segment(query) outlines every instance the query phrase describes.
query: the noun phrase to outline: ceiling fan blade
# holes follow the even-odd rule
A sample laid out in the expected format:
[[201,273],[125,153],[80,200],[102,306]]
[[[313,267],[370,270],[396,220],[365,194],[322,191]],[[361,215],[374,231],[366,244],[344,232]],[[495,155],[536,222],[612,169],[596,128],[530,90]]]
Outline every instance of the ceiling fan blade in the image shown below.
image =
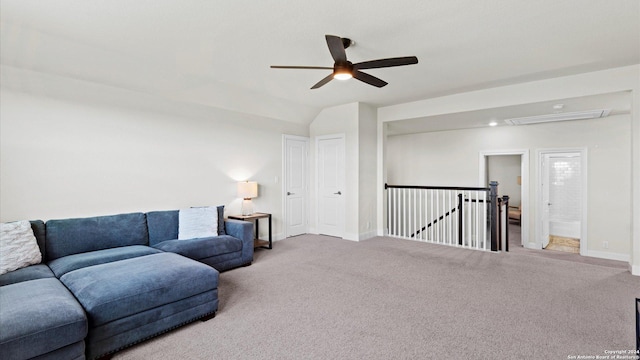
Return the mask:
[[341,38],[337,36],[331,35],[325,35],[326,41],[331,54],[335,62],[346,62],[347,60],[345,48]]
[[382,59],[367,61],[358,63],[353,65],[355,69],[368,69],[390,67],[417,64],[419,60],[414,56],[407,57],[402,57]]
[[321,80],[313,86],[312,85],[311,89],[315,89],[319,88],[327,83],[333,79],[333,73],[329,75]]
[[388,84],[388,83],[376,77],[357,70],[354,70],[353,77],[368,84],[375,86],[379,88],[383,87]]
[[270,68],[279,69],[316,69],[329,70],[333,70],[333,67],[329,67],[311,66],[270,66]]

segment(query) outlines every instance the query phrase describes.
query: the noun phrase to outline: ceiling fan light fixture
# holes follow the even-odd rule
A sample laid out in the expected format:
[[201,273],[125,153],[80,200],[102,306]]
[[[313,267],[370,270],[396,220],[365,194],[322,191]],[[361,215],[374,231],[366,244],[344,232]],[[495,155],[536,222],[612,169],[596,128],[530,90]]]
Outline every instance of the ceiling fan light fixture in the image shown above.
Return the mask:
[[334,73],[334,79],[341,80],[347,80],[353,77],[351,73],[345,72],[341,72],[337,73]]
[[353,67],[351,63],[348,63],[344,64],[336,64],[334,67],[333,78],[339,80],[347,80],[352,78],[353,76]]

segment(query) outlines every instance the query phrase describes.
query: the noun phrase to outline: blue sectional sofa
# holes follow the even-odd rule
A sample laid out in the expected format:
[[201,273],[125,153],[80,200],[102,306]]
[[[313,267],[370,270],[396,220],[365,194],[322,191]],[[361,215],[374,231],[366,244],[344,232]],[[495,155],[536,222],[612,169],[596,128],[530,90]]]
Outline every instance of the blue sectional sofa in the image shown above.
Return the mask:
[[218,307],[218,272],[245,265],[250,265],[253,258],[253,227],[251,223],[233,220],[221,221],[220,235],[207,238],[178,240],[178,210],[94,217],[31,222],[44,261],[0,276],[0,359],[91,359],[105,357],[121,349],[195,320],[213,318]]

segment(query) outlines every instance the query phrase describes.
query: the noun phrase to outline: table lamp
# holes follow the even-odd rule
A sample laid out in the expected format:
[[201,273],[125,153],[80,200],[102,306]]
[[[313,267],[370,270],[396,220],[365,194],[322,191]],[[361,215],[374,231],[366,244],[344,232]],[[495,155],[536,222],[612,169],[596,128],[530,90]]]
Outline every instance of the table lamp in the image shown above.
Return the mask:
[[252,198],[258,197],[258,186],[257,182],[249,181],[244,181],[242,182],[238,182],[237,191],[237,196],[243,198],[242,205],[242,215],[249,215],[253,214],[253,209]]

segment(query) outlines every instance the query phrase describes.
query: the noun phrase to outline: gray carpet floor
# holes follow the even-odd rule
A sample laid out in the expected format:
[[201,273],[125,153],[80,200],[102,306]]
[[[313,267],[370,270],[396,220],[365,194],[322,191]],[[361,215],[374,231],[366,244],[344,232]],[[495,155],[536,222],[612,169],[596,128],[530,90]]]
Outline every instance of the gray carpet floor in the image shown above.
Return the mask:
[[276,242],[273,250],[256,249],[253,265],[221,273],[219,286],[220,306],[217,316],[206,322],[196,322],[117,353],[113,359],[489,359],[567,359],[571,355],[604,355],[607,350],[633,349],[635,345],[635,297],[640,297],[640,277],[634,277],[623,267],[607,266],[528,255],[525,250],[498,254],[381,237],[359,242],[353,242],[324,236],[305,235]]

